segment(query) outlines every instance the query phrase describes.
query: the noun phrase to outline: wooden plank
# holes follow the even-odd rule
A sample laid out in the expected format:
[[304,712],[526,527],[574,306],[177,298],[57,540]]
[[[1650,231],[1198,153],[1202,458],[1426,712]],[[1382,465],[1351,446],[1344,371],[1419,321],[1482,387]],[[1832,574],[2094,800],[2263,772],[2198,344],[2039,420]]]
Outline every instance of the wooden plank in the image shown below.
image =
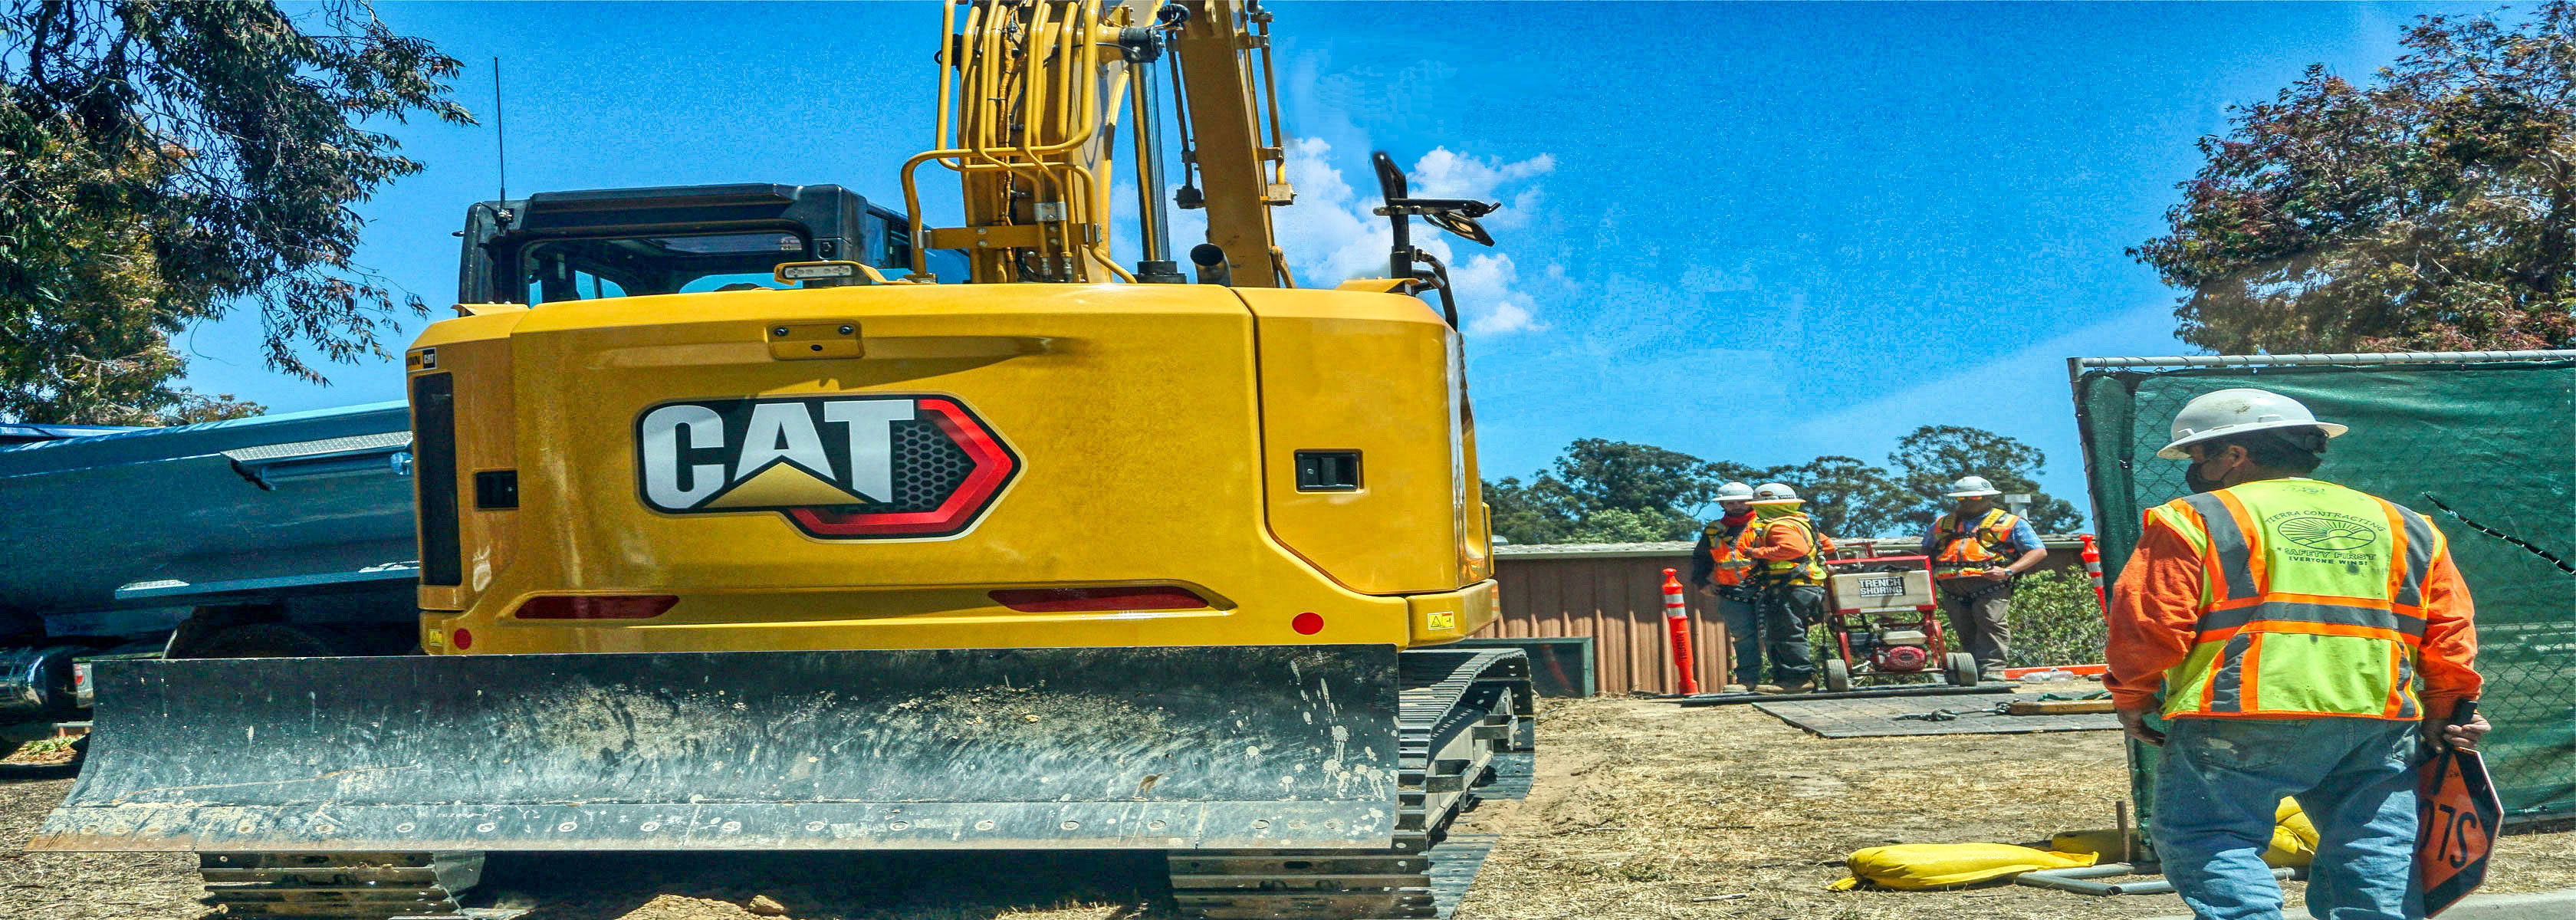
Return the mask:
[[2011,703],[2008,711],[2011,716],[2080,714],[2085,713],[2107,713],[2115,711],[2111,699],[2095,700],[2018,700]]

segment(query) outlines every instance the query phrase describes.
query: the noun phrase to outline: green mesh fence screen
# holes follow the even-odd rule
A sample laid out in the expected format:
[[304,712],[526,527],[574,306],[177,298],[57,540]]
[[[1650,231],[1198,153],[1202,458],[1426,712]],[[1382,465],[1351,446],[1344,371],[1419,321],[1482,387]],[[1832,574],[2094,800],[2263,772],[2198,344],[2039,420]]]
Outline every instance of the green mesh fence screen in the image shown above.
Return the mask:
[[[2486,742],[2487,760],[2509,813],[2525,818],[2576,811],[2576,352],[2553,352],[2502,360],[2490,355],[2270,356],[2208,366],[2103,366],[2105,359],[2079,361],[2074,386],[2106,576],[2114,579],[2138,538],[2142,510],[2186,494],[2183,462],[2156,458],[2176,411],[2197,395],[2230,387],[2258,387],[2299,399],[2324,420],[2349,424],[2351,432],[2334,440],[2317,477],[2372,493],[2423,513],[2443,531],[2475,602],[2480,672],[2487,678],[2481,708],[2497,726]],[[2142,815],[2152,784],[2152,758],[2131,752]]]

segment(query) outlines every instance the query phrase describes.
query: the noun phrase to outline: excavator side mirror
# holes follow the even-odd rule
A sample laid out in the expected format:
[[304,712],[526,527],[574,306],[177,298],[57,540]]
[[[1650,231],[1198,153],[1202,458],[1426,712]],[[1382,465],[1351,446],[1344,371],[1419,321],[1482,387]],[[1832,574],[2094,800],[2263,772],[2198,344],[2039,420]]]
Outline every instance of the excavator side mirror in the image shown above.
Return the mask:
[[[1406,279],[1406,294],[1436,289],[1441,299],[1443,316],[1454,329],[1458,324],[1458,313],[1445,266],[1435,256],[1412,245],[1409,229],[1412,217],[1421,216],[1448,232],[1484,246],[1495,245],[1491,235],[1474,219],[1496,211],[1500,204],[1470,199],[1412,198],[1408,178],[1385,151],[1372,153],[1372,163],[1385,200],[1373,213],[1389,218],[1391,227],[1390,278]],[[1414,268],[1415,264],[1430,266],[1428,272]]]
[[1448,232],[1464,239],[1486,246],[1494,245],[1493,237],[1475,220],[1499,207],[1493,203],[1464,199],[1416,199],[1411,196],[1408,177],[1387,153],[1380,151],[1372,154],[1372,162],[1386,205],[1377,212],[1402,221],[1406,216],[1419,215]]
[[1425,215],[1429,221],[1452,234],[1487,247],[1494,246],[1494,241],[1488,232],[1473,218],[1454,211],[1442,211]]

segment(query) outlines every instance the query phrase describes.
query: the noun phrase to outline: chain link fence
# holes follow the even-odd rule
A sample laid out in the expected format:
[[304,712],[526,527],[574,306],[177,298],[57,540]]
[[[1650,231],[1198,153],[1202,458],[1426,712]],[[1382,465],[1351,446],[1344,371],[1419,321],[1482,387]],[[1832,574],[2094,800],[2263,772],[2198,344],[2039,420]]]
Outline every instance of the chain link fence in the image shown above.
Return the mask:
[[[2197,395],[2230,387],[2257,387],[2299,399],[2322,419],[2351,425],[2350,433],[2333,441],[2317,477],[2380,496],[2423,514],[2443,531],[2475,602],[2480,671],[2487,679],[2481,707],[2496,727],[2486,742],[2487,759],[2510,816],[2528,818],[2576,812],[2576,351],[2074,360],[2070,367],[2106,575],[2114,579],[2136,543],[2144,510],[2186,494],[2183,462],[2156,458],[2175,413]],[[2153,758],[2132,750],[2134,789],[2142,808],[2151,798]]]

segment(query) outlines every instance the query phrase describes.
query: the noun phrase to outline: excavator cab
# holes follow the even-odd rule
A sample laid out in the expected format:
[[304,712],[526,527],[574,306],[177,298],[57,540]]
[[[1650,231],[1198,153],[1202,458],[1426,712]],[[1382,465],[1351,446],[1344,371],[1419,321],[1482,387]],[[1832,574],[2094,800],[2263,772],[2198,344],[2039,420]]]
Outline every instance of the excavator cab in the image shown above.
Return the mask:
[[[844,259],[886,269],[910,269],[912,259],[909,220],[839,185],[726,184],[538,193],[523,199],[480,202],[469,207],[461,251],[458,304],[531,304],[624,297],[781,287],[771,273],[781,263]],[[967,263],[960,252],[926,252],[933,273],[948,281],[964,281]]]

